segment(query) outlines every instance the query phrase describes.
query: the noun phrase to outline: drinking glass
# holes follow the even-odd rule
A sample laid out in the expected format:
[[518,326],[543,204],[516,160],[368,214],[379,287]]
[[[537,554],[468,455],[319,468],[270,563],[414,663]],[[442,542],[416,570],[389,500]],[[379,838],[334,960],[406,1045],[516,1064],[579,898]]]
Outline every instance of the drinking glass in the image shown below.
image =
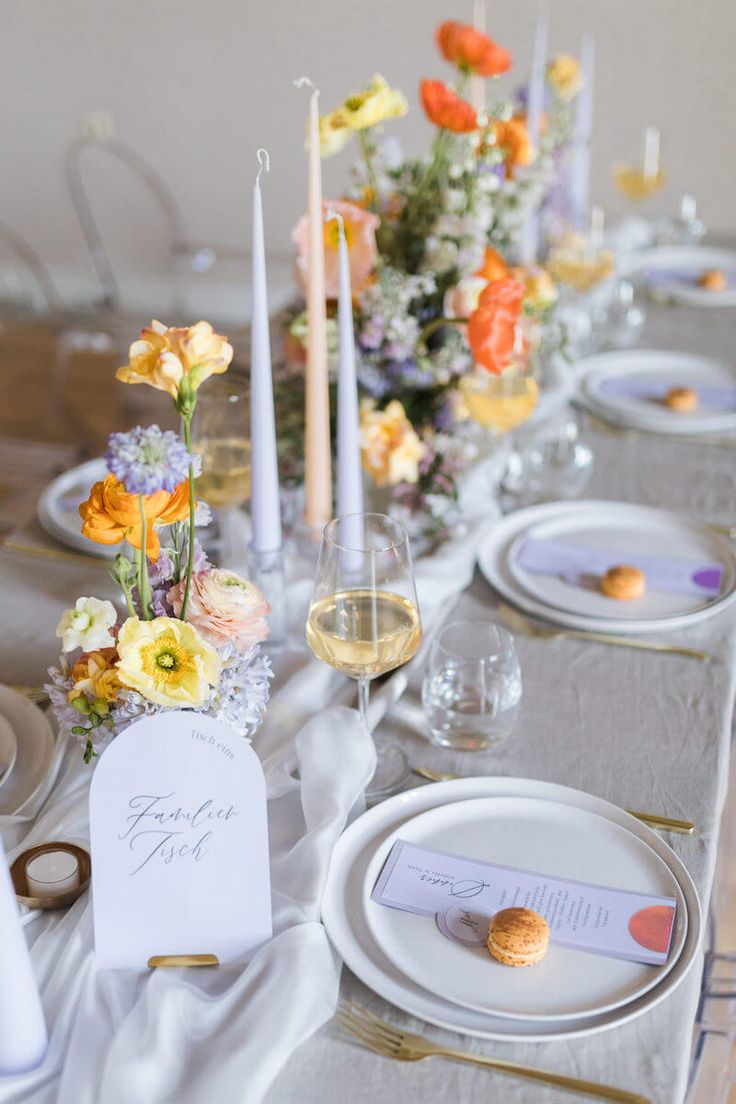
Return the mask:
[[220,536],[219,560],[224,566],[235,567],[244,559],[247,541],[243,533],[243,521],[239,509],[250,499],[251,483],[251,465],[249,431],[249,404],[246,383],[230,377],[210,381],[206,390],[200,391],[193,421],[193,447],[202,458],[202,472],[197,481],[197,495],[211,506],[218,525]]
[[[307,642],[314,654],[334,668],[357,680],[360,718],[366,723],[371,681],[405,663],[415,655],[421,642],[422,631],[416,596],[408,532],[402,524],[381,513],[343,515],[327,524],[323,533],[313,594],[306,627]],[[389,763],[387,753],[378,747],[379,761],[371,792],[388,789],[392,776],[406,774],[406,759],[395,747]],[[397,764],[397,753],[403,762]]]
[[432,646],[422,688],[422,704],[433,742],[444,747],[460,750],[479,750],[493,746],[509,735],[515,722],[522,694],[521,672],[513,640],[509,633],[492,621],[457,620],[447,623],[438,631]]
[[614,177],[617,188],[628,198],[636,202],[647,199],[663,187],[665,180],[661,166],[660,151],[660,134],[656,127],[648,126],[645,131],[643,157],[640,163],[619,163],[614,166]]

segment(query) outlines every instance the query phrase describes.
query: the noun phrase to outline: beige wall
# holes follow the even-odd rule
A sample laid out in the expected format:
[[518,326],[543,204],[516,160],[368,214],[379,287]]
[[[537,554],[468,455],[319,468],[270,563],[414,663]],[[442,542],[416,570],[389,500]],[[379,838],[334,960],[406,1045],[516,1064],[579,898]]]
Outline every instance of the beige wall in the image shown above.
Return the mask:
[[[24,235],[59,275],[90,271],[63,180],[63,152],[90,111],[106,108],[114,117],[117,136],[155,164],[178,196],[192,238],[221,245],[248,246],[250,191],[257,145],[271,151],[273,170],[266,186],[269,243],[274,255],[289,256],[289,231],[304,205],[303,129],[307,95],[292,88],[291,79],[306,72],[321,85],[325,110],[377,70],[410,95],[412,114],[392,127],[412,150],[421,149],[429,131],[416,104],[416,87],[421,76],[450,76],[433,48],[432,29],[441,18],[470,16],[470,0],[6,0],[2,6],[3,64],[0,74],[3,164],[0,180],[0,218]],[[686,189],[696,195],[704,218],[713,229],[736,231],[734,188],[736,85],[731,72],[736,28],[735,0],[551,0],[552,51],[577,52],[582,30],[595,32],[597,47],[593,197],[613,213],[621,207],[611,186],[611,161],[634,155],[647,122],[661,127],[668,180],[666,200],[671,203]],[[155,267],[156,241],[142,197],[133,189],[122,192],[102,174],[97,183],[107,185],[106,222],[125,231],[115,245],[125,266],[147,272]],[[488,0],[488,31],[513,51],[517,63],[508,86],[527,75],[537,0]],[[344,152],[326,165],[327,194],[338,191],[350,159]]]

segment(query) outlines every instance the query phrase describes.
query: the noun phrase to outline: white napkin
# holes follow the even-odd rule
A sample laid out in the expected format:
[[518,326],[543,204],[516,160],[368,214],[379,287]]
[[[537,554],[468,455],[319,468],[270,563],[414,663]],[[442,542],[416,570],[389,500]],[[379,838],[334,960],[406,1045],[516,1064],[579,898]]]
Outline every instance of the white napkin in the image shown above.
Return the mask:
[[[52,1034],[49,1052],[38,1071],[0,1080],[0,1102],[23,1100],[25,1104],[127,1104],[136,1099],[151,1104],[190,1104],[231,1099],[246,1104],[258,1102],[293,1050],[335,1013],[340,967],[319,919],[321,897],[332,849],[373,772],[376,752],[355,711],[337,706],[317,714],[301,730],[295,744],[300,779],[287,788],[275,754],[266,781],[277,780],[276,795],[269,799],[274,938],[244,966],[221,967],[215,970],[95,971],[91,909],[84,898],[38,935],[29,924],[33,960]],[[84,838],[87,833],[87,785],[76,788],[46,810],[32,832],[33,838]]]

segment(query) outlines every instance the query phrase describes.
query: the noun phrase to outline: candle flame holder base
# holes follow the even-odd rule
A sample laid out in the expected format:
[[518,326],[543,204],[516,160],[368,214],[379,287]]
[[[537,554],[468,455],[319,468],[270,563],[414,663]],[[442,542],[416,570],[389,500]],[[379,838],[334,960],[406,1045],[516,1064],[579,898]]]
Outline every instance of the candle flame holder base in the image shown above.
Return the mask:
[[[58,841],[50,841],[23,851],[10,866],[11,879],[17,900],[26,907],[45,910],[55,910],[67,908],[77,900],[89,887],[91,876],[91,857],[85,849],[74,844]],[[55,851],[67,852],[76,859],[79,869],[79,884],[64,892],[50,896],[36,897],[30,892],[26,870],[27,864],[36,857]]]

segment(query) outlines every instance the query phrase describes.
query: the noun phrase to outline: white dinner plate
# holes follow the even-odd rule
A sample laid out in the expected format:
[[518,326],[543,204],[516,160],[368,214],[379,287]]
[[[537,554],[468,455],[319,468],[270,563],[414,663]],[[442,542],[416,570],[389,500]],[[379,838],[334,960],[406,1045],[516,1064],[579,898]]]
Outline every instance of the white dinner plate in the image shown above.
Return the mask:
[[69,547],[92,556],[112,559],[119,550],[118,546],[101,545],[81,535],[81,521],[78,510],[79,505],[87,499],[92,485],[99,480],[103,480],[108,473],[106,464],[102,458],[97,458],[69,470],[58,477],[44,489],[37,503],[37,516],[44,529],[52,536]]
[[[322,916],[329,938],[352,972],[377,994],[412,1015],[449,1030],[499,1041],[540,1041],[578,1037],[604,1031],[639,1016],[665,998],[680,984],[697,958],[701,938],[702,920],[697,894],[691,880],[679,859],[655,833],[620,809],[592,795],[554,784],[527,779],[480,777],[428,785],[405,792],[374,807],[356,821],[342,834],[334,850],[322,903]],[[362,906],[362,893],[366,870],[382,841],[421,812],[458,801],[493,796],[526,796],[562,802],[595,812],[619,824],[649,844],[672,871],[685,898],[688,920],[685,944],[673,968],[660,983],[632,1003],[598,1016],[544,1023],[497,1017],[449,1003],[406,977],[382,952],[369,932]]]
[[[486,579],[502,597],[527,613],[568,627],[601,632],[638,633],[673,631],[695,624],[726,608],[736,598],[736,558],[730,542],[702,523],[688,520],[678,513],[657,508],[625,503],[580,500],[573,502],[547,503],[522,509],[507,516],[489,530],[479,551],[479,566]],[[627,524],[619,533],[630,541],[630,532],[639,531],[643,543],[649,539],[660,541],[660,534],[667,532],[679,541],[686,536],[700,548],[706,548],[713,561],[722,563],[725,569],[722,594],[703,606],[683,612],[664,612],[664,604],[675,595],[651,597],[619,604],[600,595],[600,602],[605,603],[605,615],[598,614],[598,595],[553,576],[521,572],[515,564],[518,579],[511,567],[511,553],[517,539],[541,523],[562,524],[567,527],[580,525],[583,533],[587,525],[603,531],[609,522],[618,547],[621,543],[615,524],[622,525],[625,518]],[[583,601],[596,603],[581,613],[580,605]],[[674,544],[667,545],[667,555],[673,555]],[[643,607],[638,606],[639,601],[648,601]],[[545,599],[537,593],[540,587]],[[636,544],[641,551],[645,544]]]
[[[508,568],[515,582],[528,594],[544,605],[585,617],[617,622],[646,621],[679,618],[705,610],[713,603],[736,590],[736,566],[730,542],[706,525],[659,510],[625,503],[584,503],[580,510],[577,503],[564,503],[561,513],[528,525],[512,542],[508,552]],[[684,560],[702,565],[720,564],[723,569],[720,594],[716,597],[674,594],[648,585],[641,599],[618,601],[600,593],[597,576],[563,576],[529,571],[520,565],[519,558],[525,542],[530,539],[555,541],[612,550],[610,566],[620,563],[636,563],[637,554]]]
[[[727,432],[736,429],[736,375],[730,366],[708,357],[660,350],[635,350],[622,352],[607,352],[577,362],[575,369],[580,381],[580,395],[584,404],[610,421],[649,432],[683,435]],[[699,407],[694,411],[681,413],[668,408],[661,400],[671,388],[689,387],[700,393]],[[734,404],[725,409],[707,405],[709,388],[734,390]],[[633,393],[628,395],[612,393],[617,385],[631,387]]]
[[14,730],[6,719],[0,715],[0,788],[8,781],[11,776],[17,757],[18,744]]
[[[458,802],[428,811],[396,830],[377,850],[364,878],[363,901],[367,924],[377,944],[397,968],[419,985],[451,1002],[492,1015],[539,1022],[578,1019],[607,1012],[637,999],[662,980],[679,958],[686,937],[687,913],[684,897],[669,866],[641,839],[610,819],[584,809],[539,798],[498,796]],[[399,839],[450,854],[577,881],[581,881],[644,894],[676,898],[676,916],[669,958],[664,966],[647,965],[551,944],[543,961],[531,969],[512,969],[495,961],[485,947],[466,947],[441,935],[433,918],[381,905],[369,899],[392,845]]]
[[[634,256],[628,270],[654,294],[668,300],[699,307],[730,306],[736,305],[736,252],[728,249],[702,246],[664,246],[642,251]],[[721,291],[710,291],[699,286],[698,279],[705,272],[718,269],[724,272],[728,279],[728,287]]]
[[50,725],[44,713],[24,696],[8,687],[0,684],[0,715],[12,728],[16,738],[18,751],[14,767],[6,783],[0,791],[0,815],[17,815],[24,812],[47,781],[54,761],[56,741]]

